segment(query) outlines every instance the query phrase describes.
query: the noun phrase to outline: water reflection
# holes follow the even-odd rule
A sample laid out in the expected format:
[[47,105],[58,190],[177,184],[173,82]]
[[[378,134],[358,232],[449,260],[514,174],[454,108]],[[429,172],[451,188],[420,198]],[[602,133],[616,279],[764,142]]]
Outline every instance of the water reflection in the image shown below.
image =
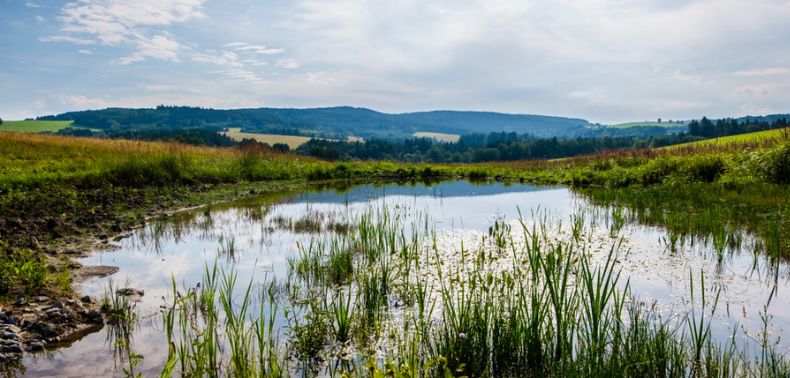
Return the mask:
[[[462,241],[471,245],[490,232],[493,225],[504,224],[517,227],[520,219],[549,229],[545,233],[571,233],[567,237],[586,240],[601,248],[587,252],[601,260],[613,244],[620,244],[624,254],[617,260],[632,289],[646,306],[654,306],[669,318],[685,312],[689,305],[689,271],[705,273],[710,293],[720,290],[722,311],[712,329],[719,338],[727,338],[737,327],[739,340],[746,342],[757,336],[764,322],[769,321],[775,336],[783,339],[790,321],[790,299],[787,294],[789,273],[786,264],[769,261],[753,251],[759,241],[741,230],[732,230],[724,237],[705,237],[667,232],[664,228],[640,224],[639,217],[622,207],[596,206],[565,188],[495,183],[482,185],[465,182],[449,182],[432,185],[417,183],[406,185],[367,185],[277,196],[272,195],[184,212],[152,222],[118,243],[117,250],[97,253],[81,262],[86,265],[102,264],[120,266],[114,281],[128,280],[130,285],[146,290],[146,294],[137,305],[141,320],[131,329],[121,330],[111,327],[87,337],[68,348],[41,355],[27,355],[24,360],[25,375],[86,376],[86,370],[98,376],[124,375],[123,368],[131,368],[145,376],[158,374],[167,354],[161,326],[162,305],[172,299],[171,282],[175,281],[186,292],[200,282],[207,264],[217,263],[220,269],[235,269],[240,283],[252,281],[255,291],[267,291],[271,297],[282,298],[291,288],[290,266],[303,248],[327,233],[357,232],[353,219],[372,208],[389,207],[406,215],[398,221],[416,228],[435,229],[439,240],[455,245]],[[82,289],[87,295],[102,296],[111,278],[103,278],[86,283]],[[290,307],[298,317],[301,309],[298,305]],[[276,327],[284,327],[284,320],[279,318]],[[145,356],[132,366],[136,356]],[[416,214],[429,214],[424,219]]]

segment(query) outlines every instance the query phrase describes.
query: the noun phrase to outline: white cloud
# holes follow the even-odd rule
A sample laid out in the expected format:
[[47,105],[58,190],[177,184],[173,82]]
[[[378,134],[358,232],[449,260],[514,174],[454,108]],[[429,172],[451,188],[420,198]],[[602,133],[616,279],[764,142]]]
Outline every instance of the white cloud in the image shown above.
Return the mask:
[[246,52],[264,55],[274,55],[279,54],[285,51],[284,49],[280,48],[272,48],[262,45],[252,44],[244,42],[231,42],[223,45],[224,47],[232,49],[238,52]]
[[91,55],[94,53],[90,50],[86,49],[78,49],[78,52],[85,55]]
[[40,23],[47,22],[46,18],[43,17],[39,15],[36,15],[36,21]]
[[171,36],[165,36],[163,31],[156,28],[206,17],[202,12],[203,0],[80,0],[68,3],[63,7],[59,18],[62,23],[61,29],[66,35],[47,37],[49,41],[57,41],[87,44],[87,41],[96,42],[107,45],[129,45],[135,47],[136,51],[118,61],[124,64],[143,61],[150,58],[171,61],[179,61],[178,54],[182,46]]
[[[167,98],[200,98],[201,104],[222,99],[248,99],[277,106],[360,105],[393,112],[442,108],[471,109],[578,116],[594,121],[611,122],[650,118],[683,119],[702,116],[736,116],[739,111],[759,109],[775,112],[788,112],[786,97],[790,80],[790,2],[783,0],[596,0],[582,1],[496,0],[403,0],[387,2],[364,0],[297,0],[289,2],[260,2],[185,0],[71,0],[60,12],[61,35],[40,37],[41,41],[89,45],[97,57],[128,48],[117,62],[128,64],[145,60],[182,61],[177,70],[126,70],[113,77],[122,84],[126,80],[144,95],[153,94],[135,86],[140,81],[164,80],[174,85]],[[204,82],[200,88],[213,94],[211,98],[188,92],[194,82]],[[210,16],[213,25],[197,22],[181,29],[172,26]],[[122,103],[127,93],[117,92],[113,100]],[[103,44],[115,47],[102,52]]]
[[91,45],[95,43],[93,40],[73,37],[69,36],[47,36],[43,37],[38,37],[39,41],[46,42],[66,42],[75,44],[80,45]]
[[235,67],[242,67],[243,65],[239,60],[238,56],[233,52],[225,51],[208,50],[204,52],[195,52],[192,56],[192,61],[211,64]]
[[277,61],[276,65],[277,67],[290,70],[299,68],[298,64],[295,60],[291,59],[282,59]]
[[72,95],[70,96],[65,96],[61,98],[61,101],[71,106],[75,107],[79,109],[90,109],[107,108],[107,103],[101,99],[91,98],[81,95]]
[[222,76],[226,80],[245,83],[254,84],[263,83],[267,81],[265,79],[250,71],[243,68],[228,68],[228,69],[216,71],[216,73]]
[[36,3],[31,1],[27,1],[26,3],[25,1],[25,6],[31,8],[41,8],[41,5],[40,5]]
[[123,64],[127,64],[144,61],[148,58],[178,62],[179,60],[178,54],[183,48],[179,43],[163,35],[155,35],[149,39],[145,38],[141,38],[137,40],[137,50],[130,55],[119,59],[119,63]]

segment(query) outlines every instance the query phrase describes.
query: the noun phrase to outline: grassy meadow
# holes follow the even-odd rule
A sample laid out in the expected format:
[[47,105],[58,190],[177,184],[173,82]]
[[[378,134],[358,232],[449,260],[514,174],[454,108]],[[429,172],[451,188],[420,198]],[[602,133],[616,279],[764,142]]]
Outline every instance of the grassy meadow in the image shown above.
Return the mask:
[[680,149],[690,147],[696,148],[703,147],[749,146],[764,144],[772,145],[777,142],[790,139],[790,129],[774,129],[756,132],[715,138],[699,141],[669,146],[662,148],[669,149]]
[[56,132],[60,130],[73,125],[73,121],[50,121],[32,120],[12,121],[4,120],[0,127],[0,131],[29,133],[52,132]]
[[[302,303],[302,317],[288,319],[292,349],[284,353],[272,330],[272,312],[255,313],[246,306],[254,294],[231,300],[235,280],[232,273],[208,269],[203,283],[164,309],[164,328],[169,344],[164,376],[179,372],[187,375],[288,376],[352,344],[371,358],[360,360],[332,359],[332,375],[384,377],[451,376],[763,376],[787,376],[788,363],[765,342],[757,359],[736,345],[715,343],[711,340],[708,320],[716,310],[715,297],[708,297],[702,313],[690,313],[679,328],[658,320],[652,311],[629,300],[630,292],[616,285],[621,279],[614,265],[616,250],[603,266],[594,266],[584,256],[584,239],[551,242],[536,229],[513,230],[500,224],[490,229],[485,248],[466,250],[459,264],[442,265],[432,251],[429,229],[418,238],[386,212],[356,219],[351,232],[337,234],[331,242],[304,248],[290,264],[298,303]],[[682,148],[616,151],[555,161],[545,160],[482,164],[414,164],[383,162],[331,162],[255,149],[194,147],[175,143],[108,140],[0,132],[0,248],[6,257],[0,265],[0,295],[9,299],[20,293],[67,293],[72,291],[65,263],[56,257],[68,238],[109,236],[137,226],[151,216],[178,207],[200,205],[211,201],[302,188],[310,183],[461,179],[566,184],[598,203],[642,223],[666,227],[676,237],[699,236],[710,238],[715,246],[732,244],[744,230],[757,234],[762,244],[755,249],[781,260],[790,256],[786,234],[790,194],[790,143],[785,134],[740,144],[690,145]],[[372,333],[381,332],[393,298],[405,304],[402,322],[383,355],[366,347]],[[124,301],[107,299],[108,314],[122,314],[116,322],[124,324]],[[690,297],[712,295],[701,281]],[[495,261],[521,261],[495,271]],[[295,358],[303,364],[295,370],[287,361]],[[530,242],[514,243],[515,238],[526,235]],[[262,299],[272,306],[278,301]]]

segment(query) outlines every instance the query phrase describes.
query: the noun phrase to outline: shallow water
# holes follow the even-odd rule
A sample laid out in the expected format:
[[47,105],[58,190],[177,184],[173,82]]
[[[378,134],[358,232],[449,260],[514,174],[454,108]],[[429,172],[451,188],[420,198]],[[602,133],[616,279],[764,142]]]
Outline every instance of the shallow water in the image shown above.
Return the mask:
[[[654,303],[667,318],[688,310],[689,272],[697,276],[703,271],[710,290],[722,289],[714,330],[717,340],[727,339],[736,325],[738,344],[749,344],[763,325],[760,314],[774,289],[774,296],[768,308],[772,338],[786,340],[790,322],[790,304],[788,268],[784,263],[772,266],[761,256],[750,253],[748,236],[743,243],[743,248],[731,251],[720,263],[711,244],[701,239],[688,239],[672,253],[662,240],[667,237],[665,229],[627,223],[612,238],[610,209],[596,207],[566,188],[494,183],[447,182],[431,185],[364,185],[341,191],[325,190],[284,197],[279,199],[251,200],[183,213],[150,224],[122,240],[110,251],[98,251],[81,262],[85,265],[116,265],[121,271],[111,277],[93,280],[80,287],[85,294],[101,297],[111,279],[116,287],[127,286],[145,290],[145,294],[136,306],[140,318],[132,339],[132,350],[145,357],[135,369],[145,376],[157,374],[167,354],[159,316],[160,307],[172,293],[172,278],[181,286],[191,287],[200,282],[206,265],[216,261],[220,268],[237,270],[240,290],[251,280],[259,284],[273,280],[284,281],[288,273],[288,259],[297,257],[297,243],[309,244],[316,224],[342,226],[354,215],[376,207],[396,208],[406,214],[426,214],[441,243],[447,246],[457,245],[461,239],[469,244],[480,238],[495,221],[502,220],[517,227],[520,215],[527,223],[542,219],[551,226],[567,228],[574,214],[585,214],[584,233],[594,247],[591,252],[599,259],[605,258],[611,246],[622,239],[618,265],[636,297],[649,305]],[[102,331],[89,335],[66,348],[24,356],[24,376],[123,376],[123,360],[116,358],[114,343],[106,326]],[[787,345],[779,344],[778,351],[787,354],[790,350]],[[302,224],[301,233],[292,230],[297,223]]]

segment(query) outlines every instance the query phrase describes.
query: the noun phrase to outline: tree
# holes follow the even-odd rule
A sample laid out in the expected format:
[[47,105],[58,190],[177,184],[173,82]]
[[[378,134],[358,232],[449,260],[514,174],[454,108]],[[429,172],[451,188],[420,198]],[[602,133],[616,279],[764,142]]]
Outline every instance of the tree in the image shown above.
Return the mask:
[[3,121],[1,117],[0,119],[0,125],[4,124],[3,123]]
[[272,145],[273,150],[277,152],[284,153],[286,153],[290,151],[290,148],[288,144],[282,143],[276,143]]

